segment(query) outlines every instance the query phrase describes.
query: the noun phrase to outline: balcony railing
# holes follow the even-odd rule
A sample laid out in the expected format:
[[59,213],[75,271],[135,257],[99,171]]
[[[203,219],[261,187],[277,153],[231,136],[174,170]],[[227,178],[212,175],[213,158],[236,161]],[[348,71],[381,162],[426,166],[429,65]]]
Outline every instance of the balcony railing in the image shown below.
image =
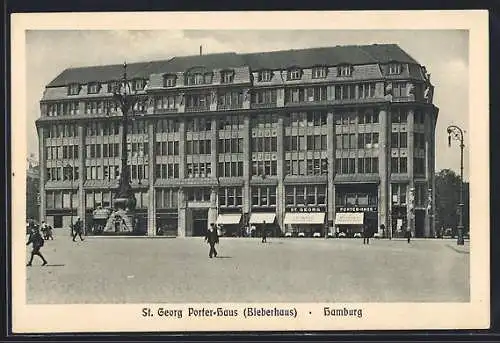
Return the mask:
[[218,110],[230,110],[241,109],[243,107],[242,104],[243,103],[237,103],[235,104],[219,104],[218,106]]
[[185,111],[188,112],[204,112],[209,111],[209,105],[202,105],[200,106],[186,106]]
[[328,100],[326,99],[322,100],[309,101],[305,100],[296,102],[289,101],[285,103],[285,107],[289,107],[305,105],[324,105],[328,103]]
[[277,102],[272,102],[268,103],[251,103],[251,108],[254,109],[268,108],[272,108],[277,107]]
[[154,113],[156,114],[160,114],[175,113],[177,112],[177,108],[159,108],[161,109],[155,108]]

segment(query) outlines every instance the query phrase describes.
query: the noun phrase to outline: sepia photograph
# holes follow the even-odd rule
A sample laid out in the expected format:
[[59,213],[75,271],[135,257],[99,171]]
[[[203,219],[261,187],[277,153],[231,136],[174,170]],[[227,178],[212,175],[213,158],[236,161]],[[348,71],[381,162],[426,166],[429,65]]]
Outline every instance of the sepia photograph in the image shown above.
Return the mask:
[[[338,13],[338,26],[310,19],[311,26],[295,27],[276,14],[280,27],[257,27],[252,15],[231,14],[235,25],[209,25],[219,14],[197,14],[208,21],[203,28],[182,20],[182,14],[148,14],[131,18],[136,25],[114,25],[112,19],[126,14],[39,15],[40,25],[18,20],[22,63],[13,60],[13,74],[23,89],[19,96],[22,107],[14,108],[17,88],[13,88],[13,116],[13,166],[24,179],[15,178],[12,237],[15,291],[13,303],[19,300],[19,320],[35,314],[29,308],[47,308],[50,315],[77,316],[83,322],[52,327],[51,331],[121,330],[119,324],[98,328],[96,319],[114,316],[98,309],[110,308],[123,315],[125,330],[186,331],[203,323],[215,330],[273,329],[321,329],[386,329],[488,327],[488,235],[488,136],[487,94],[478,97],[471,92],[487,88],[487,41],[477,41],[488,15],[470,14],[470,27],[459,26],[458,15],[432,21],[434,25],[407,28],[394,12],[394,27],[374,20],[373,27],[353,26]],[[468,308],[478,311],[476,320],[452,317]],[[158,15],[177,20],[176,25],[154,26]],[[416,317],[401,324],[398,313],[416,312]],[[27,331],[48,330],[32,323],[18,325]],[[440,306],[451,314],[448,318],[438,316]],[[470,33],[479,25],[479,36]],[[103,28],[103,18],[111,18]],[[196,22],[194,14],[185,15]]]

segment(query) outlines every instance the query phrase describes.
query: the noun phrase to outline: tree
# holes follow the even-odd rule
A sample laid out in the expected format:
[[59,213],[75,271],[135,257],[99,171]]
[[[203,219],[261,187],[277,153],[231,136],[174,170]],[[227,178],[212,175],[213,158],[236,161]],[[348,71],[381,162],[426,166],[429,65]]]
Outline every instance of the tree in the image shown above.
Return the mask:
[[[460,176],[450,169],[443,169],[437,173],[435,178],[436,186],[436,194],[435,198],[436,204],[436,229],[445,228],[451,228],[456,229],[458,225],[458,216],[459,206],[458,208],[460,193],[459,195],[460,187]],[[463,222],[466,233],[468,230],[468,226],[466,222],[466,218],[469,201],[468,200],[467,184],[464,183],[464,220]]]

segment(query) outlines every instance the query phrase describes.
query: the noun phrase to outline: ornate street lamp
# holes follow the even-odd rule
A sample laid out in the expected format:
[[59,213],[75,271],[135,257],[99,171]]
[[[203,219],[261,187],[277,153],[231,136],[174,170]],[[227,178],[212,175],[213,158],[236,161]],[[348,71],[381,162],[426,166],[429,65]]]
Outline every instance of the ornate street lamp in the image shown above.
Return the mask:
[[133,215],[136,205],[136,199],[131,186],[130,173],[127,163],[127,157],[128,153],[127,148],[127,143],[129,116],[130,109],[134,106],[137,101],[135,96],[136,92],[132,90],[131,86],[127,78],[126,61],[123,65],[123,77],[118,89],[115,89],[113,93],[113,99],[119,104],[122,114],[121,122],[122,126],[121,159],[121,172],[119,178],[119,182],[114,201],[114,205],[115,211],[124,211],[128,220],[124,219],[127,225],[130,225],[130,230],[132,230],[134,217]]
[[451,147],[451,142],[452,138],[459,142],[460,152],[460,189],[458,209],[458,220],[459,218],[458,226],[458,230],[457,245],[464,245],[463,228],[463,208],[464,204],[463,195],[463,151],[465,146],[464,143],[464,134],[463,130],[459,127],[455,125],[451,125],[447,127],[448,139],[448,146]]

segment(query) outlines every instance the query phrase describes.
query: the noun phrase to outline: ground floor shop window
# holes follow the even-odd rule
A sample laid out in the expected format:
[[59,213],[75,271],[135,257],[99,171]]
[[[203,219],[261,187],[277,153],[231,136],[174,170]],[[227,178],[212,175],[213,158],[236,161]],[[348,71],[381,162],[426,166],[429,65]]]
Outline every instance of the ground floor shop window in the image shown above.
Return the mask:
[[156,221],[156,234],[160,236],[177,236],[178,224],[178,217],[177,213],[172,213],[168,214],[161,214],[157,216]]

